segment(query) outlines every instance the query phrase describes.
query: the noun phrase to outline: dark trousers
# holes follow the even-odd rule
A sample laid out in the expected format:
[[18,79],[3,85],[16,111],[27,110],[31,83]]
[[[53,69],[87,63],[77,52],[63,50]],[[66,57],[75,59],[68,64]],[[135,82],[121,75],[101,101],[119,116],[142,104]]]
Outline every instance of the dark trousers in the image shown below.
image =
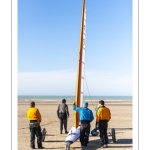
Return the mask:
[[60,131],[62,134],[63,126],[64,125],[65,132],[67,132],[67,118],[65,119],[59,118],[60,122]]
[[103,145],[104,144],[108,144],[108,137],[107,132],[108,124],[106,120],[101,120],[99,123],[99,124],[100,138],[102,142],[101,144]]
[[90,129],[90,124],[81,124],[80,127],[80,139],[81,145],[83,145],[87,146],[88,141],[89,137]]
[[42,147],[42,143],[41,139],[42,137],[41,128],[39,124],[37,127],[32,126],[34,125],[29,125],[30,131],[30,146],[31,148],[35,148],[35,134],[37,138],[37,142],[38,148],[41,148]]

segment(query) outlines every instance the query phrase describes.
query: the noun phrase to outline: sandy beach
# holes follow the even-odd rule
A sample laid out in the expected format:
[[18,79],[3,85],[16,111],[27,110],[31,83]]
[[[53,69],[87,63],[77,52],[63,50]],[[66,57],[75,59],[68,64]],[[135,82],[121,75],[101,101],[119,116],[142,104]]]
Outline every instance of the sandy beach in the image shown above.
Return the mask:
[[[105,106],[109,108],[110,108],[111,112],[112,118],[109,123],[108,128],[108,134],[109,141],[108,148],[103,148],[105,149],[116,150],[132,150],[133,147],[132,142],[133,142],[132,137],[132,131],[133,133],[132,124],[132,101],[105,101]],[[58,106],[59,102],[57,101],[35,101],[36,105],[40,112],[42,117],[41,128],[45,128],[47,132],[43,146],[46,150],[47,149],[63,150],[65,141],[67,135],[66,135],[63,130],[63,134],[59,134],[59,120],[56,113]],[[18,150],[30,150],[30,140],[29,123],[26,116],[27,109],[28,111],[30,101],[26,101],[20,100],[18,102]],[[89,150],[100,150],[99,136],[91,136],[90,134],[88,148],[85,149]],[[68,119],[68,128],[67,126],[68,132],[70,129],[73,125],[73,118],[72,101],[67,102],[69,110],[70,116]],[[70,149],[73,150],[81,150],[80,140],[79,142],[79,140],[72,144]],[[95,117],[95,113],[94,109],[98,102],[96,101],[89,101],[89,107],[93,112],[93,113]],[[112,128],[115,128],[116,138],[116,143],[113,143],[112,138],[112,137],[109,133],[109,131],[110,133]],[[91,130],[94,129],[95,125],[95,118],[94,120],[91,124]],[[35,144],[37,150],[37,146],[36,141]]]

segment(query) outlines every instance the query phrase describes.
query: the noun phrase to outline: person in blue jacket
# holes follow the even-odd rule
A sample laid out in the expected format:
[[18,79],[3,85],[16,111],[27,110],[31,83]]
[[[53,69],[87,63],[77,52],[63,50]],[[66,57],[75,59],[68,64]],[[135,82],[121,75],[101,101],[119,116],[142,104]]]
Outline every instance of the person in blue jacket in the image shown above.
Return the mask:
[[78,112],[80,117],[79,117],[81,125],[80,123],[80,138],[81,146],[82,148],[87,147],[87,145],[89,137],[90,129],[91,125],[90,124],[94,119],[93,112],[89,109],[88,108],[88,102],[84,102],[83,105],[83,107],[76,107],[74,102],[73,104],[72,109],[77,112]]

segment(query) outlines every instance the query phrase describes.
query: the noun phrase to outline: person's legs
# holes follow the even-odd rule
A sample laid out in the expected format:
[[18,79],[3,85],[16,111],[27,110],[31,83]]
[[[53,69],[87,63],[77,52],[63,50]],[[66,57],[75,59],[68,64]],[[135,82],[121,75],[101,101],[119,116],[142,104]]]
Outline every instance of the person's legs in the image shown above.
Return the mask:
[[41,139],[42,141],[42,136],[40,124],[37,128],[36,126],[36,130],[37,142],[38,148],[42,148],[42,143]]
[[99,122],[100,138],[101,140],[101,145],[103,146],[105,143],[107,146],[108,142],[108,137],[107,132],[108,124],[106,120],[103,120]]
[[62,118],[59,118],[60,122],[60,134],[62,134],[63,126],[63,122]]
[[35,148],[35,128],[34,128],[30,126],[30,146],[31,148]]
[[65,119],[63,120],[64,124],[65,133],[69,133],[67,131],[67,119]]
[[105,145],[104,144],[104,128],[102,124],[100,122],[99,124],[99,128],[100,136],[101,146]]
[[90,128],[90,124],[86,124],[85,133],[84,144],[86,147],[89,139]]
[[104,128],[104,135],[105,143],[103,144],[108,144],[108,137],[107,132],[107,128]]
[[82,147],[84,145],[84,141],[85,131],[85,126],[86,125],[82,124],[80,126],[80,140]]

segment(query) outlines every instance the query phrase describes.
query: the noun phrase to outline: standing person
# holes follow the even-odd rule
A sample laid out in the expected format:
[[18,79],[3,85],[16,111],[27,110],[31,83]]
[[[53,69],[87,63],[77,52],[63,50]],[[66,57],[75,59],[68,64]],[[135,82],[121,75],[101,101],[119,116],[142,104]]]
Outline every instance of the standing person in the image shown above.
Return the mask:
[[60,121],[60,133],[61,135],[63,130],[63,126],[64,124],[65,133],[67,134],[68,133],[67,128],[67,120],[69,116],[68,104],[67,106],[66,101],[64,98],[62,101],[62,104],[59,104],[58,107],[57,111],[57,115]]
[[[100,102],[100,100],[95,108],[96,113],[96,117],[97,119],[97,112],[101,105]],[[99,127],[99,123],[97,121],[96,119],[96,121],[95,128],[98,128]]]
[[39,149],[43,149],[45,147],[42,147],[42,142],[41,140],[42,136],[40,124],[41,120],[41,115],[38,109],[36,108],[35,107],[35,102],[33,101],[30,102],[30,107],[27,112],[27,117],[30,122],[29,124],[30,134],[30,147],[33,149],[35,149],[35,134],[37,137],[37,145]]
[[79,113],[80,117],[80,123],[81,121],[80,128],[80,138],[81,146],[82,148],[87,147],[88,139],[89,139],[90,127],[91,126],[90,123],[91,122],[94,120],[93,112],[89,109],[88,108],[88,102],[84,102],[83,105],[85,107],[81,108],[83,107],[76,107],[74,102],[72,107],[73,109],[73,110]]
[[100,123],[99,124],[100,139],[101,141],[101,147],[104,147],[104,144],[107,148],[108,140],[107,130],[108,128],[108,122],[111,118],[111,116],[110,109],[106,107],[105,108],[104,101],[102,100],[100,101],[99,102],[100,106],[97,112],[97,118],[96,122]]
[[95,108],[96,113],[97,112],[101,105],[100,104],[100,100]]

